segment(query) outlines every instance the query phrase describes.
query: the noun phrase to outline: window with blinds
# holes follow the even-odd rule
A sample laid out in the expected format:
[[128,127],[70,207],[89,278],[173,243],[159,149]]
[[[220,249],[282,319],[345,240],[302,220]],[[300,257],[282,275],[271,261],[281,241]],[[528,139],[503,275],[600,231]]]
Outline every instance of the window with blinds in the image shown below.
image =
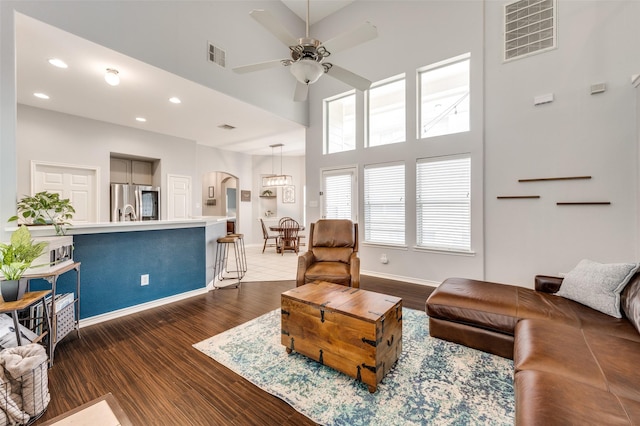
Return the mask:
[[417,221],[417,245],[421,247],[444,250],[461,251],[471,251],[470,174],[471,172],[470,157],[467,155],[417,160],[417,185],[416,189]]
[[405,86],[405,80],[404,75],[376,84],[366,92],[367,106],[367,146],[371,147],[401,142],[406,141]]
[[347,94],[330,99],[324,101],[325,135],[325,148],[324,153],[326,154],[355,150],[356,140],[355,92],[352,91]]
[[330,219],[344,219],[355,220],[353,213],[353,196],[355,176],[354,171],[331,171],[323,173],[323,218]]
[[364,201],[365,205],[364,216],[365,242],[398,245],[405,245],[405,165],[401,163],[382,165],[366,166],[364,170]]

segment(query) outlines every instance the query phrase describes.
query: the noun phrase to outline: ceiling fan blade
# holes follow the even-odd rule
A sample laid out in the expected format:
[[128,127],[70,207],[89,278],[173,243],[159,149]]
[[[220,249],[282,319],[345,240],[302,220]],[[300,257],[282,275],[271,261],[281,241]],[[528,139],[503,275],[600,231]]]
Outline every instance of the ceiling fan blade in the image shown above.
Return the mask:
[[287,46],[294,46],[298,44],[298,39],[292,36],[270,12],[264,10],[257,9],[250,11],[250,16],[254,18],[258,22],[276,37]]
[[298,102],[302,102],[306,100],[308,95],[308,85],[297,81],[294,96],[294,101]]
[[326,74],[343,82],[359,90],[364,91],[369,89],[372,82],[356,74],[341,67],[337,66],[333,64]]
[[351,31],[339,35],[321,44],[328,52],[333,53],[348,49],[362,43],[377,37],[377,28],[369,22],[366,22]]
[[282,60],[273,60],[269,61],[251,64],[246,65],[233,68],[234,72],[241,74],[273,68],[277,67],[282,65]]

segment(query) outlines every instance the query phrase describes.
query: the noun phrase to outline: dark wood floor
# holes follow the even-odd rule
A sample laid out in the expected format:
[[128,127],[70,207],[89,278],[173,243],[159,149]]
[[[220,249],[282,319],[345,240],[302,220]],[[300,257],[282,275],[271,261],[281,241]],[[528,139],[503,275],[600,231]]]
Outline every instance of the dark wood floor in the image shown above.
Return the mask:
[[[276,282],[244,283],[239,290],[233,289],[216,290],[203,295],[81,329],[80,340],[72,332],[56,349],[54,366],[49,371],[51,401],[46,412],[36,425],[110,392],[114,395],[134,425],[308,425],[315,424],[282,401],[261,390],[192,347],[193,344],[280,307],[280,293],[296,286],[293,280]],[[402,297],[404,307],[423,310],[425,301],[434,288],[364,276],[361,279],[361,288]]]

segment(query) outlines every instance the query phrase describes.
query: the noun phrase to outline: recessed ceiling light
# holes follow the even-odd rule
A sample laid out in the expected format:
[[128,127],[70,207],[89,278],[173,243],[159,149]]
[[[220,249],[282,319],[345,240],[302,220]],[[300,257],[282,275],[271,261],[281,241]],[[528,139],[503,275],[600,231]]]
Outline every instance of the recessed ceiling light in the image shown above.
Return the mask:
[[120,84],[119,72],[117,69],[107,68],[104,76],[105,80],[108,84],[112,86],[116,86]]
[[50,99],[50,97],[43,93],[37,92],[33,94],[35,95],[34,96],[41,99],[46,99],[44,100]]
[[63,60],[57,58],[53,58],[48,60],[48,62],[52,65],[56,67],[65,69],[69,67],[68,66]]
[[139,122],[145,122],[147,121],[146,118],[142,117],[136,117],[136,119],[135,120]]
[[170,99],[169,97],[169,102],[176,104],[180,104],[181,102],[181,100],[179,98],[175,97],[171,97]]

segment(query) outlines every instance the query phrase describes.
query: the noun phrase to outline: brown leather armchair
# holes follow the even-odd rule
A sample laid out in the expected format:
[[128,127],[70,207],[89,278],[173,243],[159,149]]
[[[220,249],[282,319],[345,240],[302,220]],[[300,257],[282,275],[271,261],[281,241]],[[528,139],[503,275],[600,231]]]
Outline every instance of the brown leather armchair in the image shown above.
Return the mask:
[[298,257],[297,286],[299,286],[316,281],[325,281],[352,287],[358,288],[360,281],[360,260],[358,256],[358,224],[349,220],[337,219],[324,219],[311,224],[309,235],[308,251]]

